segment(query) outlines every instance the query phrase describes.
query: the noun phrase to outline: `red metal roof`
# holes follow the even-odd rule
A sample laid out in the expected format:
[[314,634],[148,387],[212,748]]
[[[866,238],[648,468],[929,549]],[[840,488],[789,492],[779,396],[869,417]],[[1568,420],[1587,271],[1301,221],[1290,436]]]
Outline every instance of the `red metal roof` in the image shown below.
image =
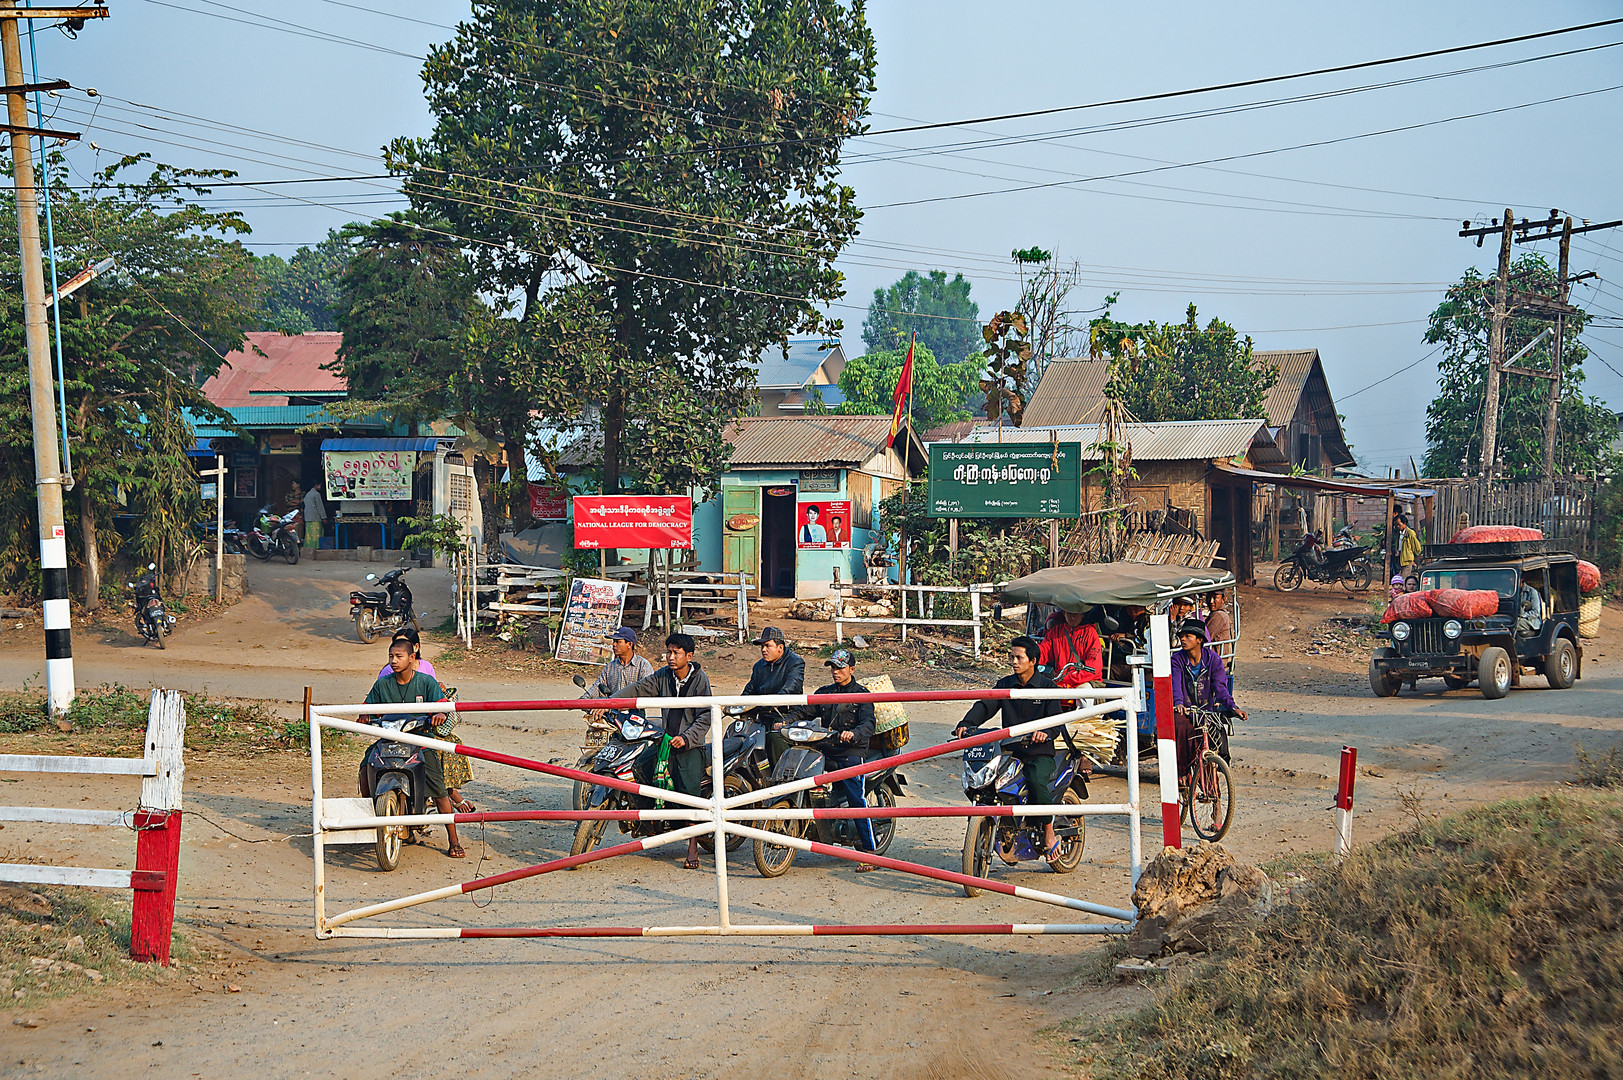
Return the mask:
[[226,364],[202,386],[203,394],[215,405],[223,407],[255,405],[287,405],[289,395],[346,393],[347,386],[336,371],[323,370],[321,366],[335,362],[342,337],[340,332],[313,332],[300,335],[286,335],[276,332],[248,332],[243,348],[227,354]]

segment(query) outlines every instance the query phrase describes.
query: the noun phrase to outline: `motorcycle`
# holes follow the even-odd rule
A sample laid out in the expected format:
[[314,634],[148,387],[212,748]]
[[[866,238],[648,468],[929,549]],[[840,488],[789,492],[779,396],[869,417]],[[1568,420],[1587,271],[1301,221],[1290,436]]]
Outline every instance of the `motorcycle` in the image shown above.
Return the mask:
[[247,553],[265,563],[277,555],[281,555],[290,565],[298,563],[301,553],[301,540],[295,526],[303,513],[298,508],[279,516],[273,513],[272,506],[260,507],[256,525],[244,535]]
[[[359,788],[362,798],[372,798],[376,817],[389,817],[428,812],[428,795],[424,755],[435,751],[389,739],[384,735],[367,749],[360,767]],[[376,829],[375,854],[380,870],[392,872],[399,864],[401,849],[407,839],[426,832],[426,827],[387,826]],[[428,734],[435,723],[434,714],[380,716],[375,724],[382,728],[416,734]]]
[[[587,740],[575,767],[589,770],[597,752],[620,729],[623,720],[632,714],[627,710],[613,710],[593,709],[587,711]],[[573,782],[572,807],[577,810],[586,808],[594,785],[582,780],[577,780]],[[588,684],[582,676],[577,674],[572,677],[573,684],[584,690]]]
[[372,643],[383,632],[392,632],[408,625],[420,631],[420,623],[414,610],[412,592],[402,578],[412,567],[407,566],[388,571],[380,580],[376,574],[366,574],[366,582],[376,581],[383,585],[381,589],[351,592],[349,596],[350,608],[358,639],[364,643]]
[[172,633],[176,620],[166,612],[158,593],[155,564],[148,563],[147,572],[133,582],[128,582],[126,588],[136,592],[132,602],[135,608],[136,628],[141,637],[148,642],[154,642],[162,649],[166,648],[165,637]]
[[[635,711],[621,715],[618,733],[596,753],[589,772],[643,785],[654,785],[660,749],[668,737],[662,724]],[[729,798],[760,787],[765,777],[765,732],[759,725],[737,717],[728,724],[723,736],[724,791]],[[654,809],[652,799],[603,785],[592,786],[583,809]],[[606,821],[580,821],[570,853],[576,855],[595,849],[605,831]],[[621,831],[638,837],[656,835],[687,823],[662,821],[623,821],[619,823]],[[700,847],[714,852],[714,836],[699,837]],[[743,844],[743,837],[729,836],[726,850],[735,850]],[[706,776],[700,795],[707,798],[712,784],[707,765]],[[709,744],[703,749],[709,762]]]
[[[234,554],[247,554],[244,544],[244,535],[234,522],[225,522],[221,545],[225,553]],[[203,522],[200,533],[204,549],[212,552],[215,548],[216,524],[212,521]]]
[[1317,533],[1308,532],[1291,555],[1276,571],[1274,580],[1277,591],[1293,592],[1306,580],[1327,584],[1339,582],[1349,591],[1366,591],[1371,584],[1373,569],[1366,555],[1370,547],[1361,545],[1323,549]]
[[[964,750],[963,788],[971,803],[978,806],[1023,805],[1030,803],[1021,761],[1012,750],[1030,745],[1029,738],[983,743]],[[961,867],[966,875],[988,877],[993,850],[1008,865],[1045,858],[1044,829],[1031,824],[1029,818],[970,817],[967,824]],[[1055,818],[1055,832],[1061,847],[1048,864],[1057,873],[1072,873],[1079,865],[1085,844],[1085,818]],[[1087,795],[1085,776],[1079,770],[1084,756],[1073,748],[1063,754],[1053,785],[1059,803],[1079,805]],[[967,897],[978,896],[982,889],[965,884],[962,889]]]
[[[791,744],[778,761],[766,783],[774,785],[818,775],[826,771],[824,745],[837,734],[824,726],[815,717],[791,721],[783,732]],[[836,820],[769,820],[758,827],[798,838],[814,838],[822,843],[857,847],[858,822],[852,819]],[[905,778],[892,767],[865,776],[865,801],[870,808],[894,808],[897,798],[904,795]],[[754,846],[755,868],[765,877],[777,877],[790,870],[799,849],[756,840]],[[797,792],[770,805],[772,809],[830,808],[830,788],[821,786]],[[871,819],[876,855],[885,853],[895,834],[895,818],[875,818]]]

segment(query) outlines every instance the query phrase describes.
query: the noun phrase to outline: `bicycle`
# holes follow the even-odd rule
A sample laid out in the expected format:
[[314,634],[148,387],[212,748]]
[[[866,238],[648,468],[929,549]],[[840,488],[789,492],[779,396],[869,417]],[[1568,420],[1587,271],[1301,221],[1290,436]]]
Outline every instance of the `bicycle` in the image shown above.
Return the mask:
[[1194,764],[1189,773],[1178,782],[1182,815],[1199,838],[1215,842],[1223,838],[1232,824],[1234,815],[1234,784],[1226,761],[1233,716],[1204,706],[1192,706],[1187,709],[1195,733],[1189,745]]

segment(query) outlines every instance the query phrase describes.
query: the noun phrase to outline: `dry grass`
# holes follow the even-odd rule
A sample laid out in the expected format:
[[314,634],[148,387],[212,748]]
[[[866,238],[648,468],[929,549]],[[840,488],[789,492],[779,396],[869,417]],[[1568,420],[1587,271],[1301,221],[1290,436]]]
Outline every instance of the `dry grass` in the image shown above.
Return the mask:
[[[129,960],[130,904],[129,895],[87,888],[0,886],[0,1008],[27,1009],[53,999],[132,979],[169,978],[171,974],[152,964],[139,964]],[[172,960],[182,969],[192,953],[178,931],[172,941]]]
[[1152,1005],[1114,1025],[1082,1025],[1078,1059],[1097,1077],[1182,1080],[1254,1077],[1416,1078],[1454,1080],[1516,1076],[1602,1077],[1623,1075],[1623,873],[1623,799],[1611,792],[1508,802],[1448,818],[1424,818],[1407,831],[1355,852],[1344,864],[1308,869],[1309,887],[1293,889],[1291,904],[1235,934],[1206,961],[1177,976]]
[[1623,746],[1613,746],[1599,756],[1591,755],[1583,744],[1577,743],[1574,750],[1575,762],[1580,783],[1593,787],[1608,789],[1623,788]]

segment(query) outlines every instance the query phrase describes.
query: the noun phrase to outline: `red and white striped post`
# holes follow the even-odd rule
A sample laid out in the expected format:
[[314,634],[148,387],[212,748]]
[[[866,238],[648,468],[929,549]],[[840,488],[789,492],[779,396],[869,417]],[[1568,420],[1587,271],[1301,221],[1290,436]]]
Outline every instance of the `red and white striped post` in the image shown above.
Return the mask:
[[1350,853],[1352,813],[1357,761],[1357,748],[1344,745],[1341,751],[1339,781],[1335,805],[1335,854],[1337,858],[1344,858]]
[[1163,835],[1164,847],[1181,848],[1180,807],[1178,797],[1175,727],[1170,663],[1171,653],[1169,616],[1165,613],[1152,616],[1150,624],[1150,637],[1153,685],[1155,700],[1159,784],[1162,803]]
[[143,779],[139,810],[132,817],[137,836],[136,868],[130,879],[133,892],[130,958],[168,966],[177,891],[182,819],[183,747],[185,723],[184,697],[179,691],[153,691],[144,757],[155,764],[156,773]]

